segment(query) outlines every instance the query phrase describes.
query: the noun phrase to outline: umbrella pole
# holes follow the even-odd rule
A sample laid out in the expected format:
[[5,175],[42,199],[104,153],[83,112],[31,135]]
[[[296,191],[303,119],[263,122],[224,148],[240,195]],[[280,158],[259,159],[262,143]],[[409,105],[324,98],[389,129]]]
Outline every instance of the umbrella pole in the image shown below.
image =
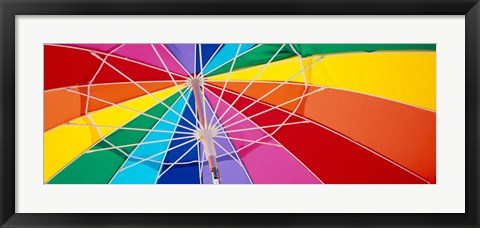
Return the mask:
[[196,104],[196,107],[199,119],[200,128],[196,130],[195,135],[200,141],[203,145],[204,151],[208,162],[212,177],[213,184],[220,184],[220,175],[217,162],[215,149],[213,137],[217,134],[217,130],[209,126],[206,116],[203,90],[201,88],[203,82],[203,78],[196,77],[191,79],[186,83],[192,88]]

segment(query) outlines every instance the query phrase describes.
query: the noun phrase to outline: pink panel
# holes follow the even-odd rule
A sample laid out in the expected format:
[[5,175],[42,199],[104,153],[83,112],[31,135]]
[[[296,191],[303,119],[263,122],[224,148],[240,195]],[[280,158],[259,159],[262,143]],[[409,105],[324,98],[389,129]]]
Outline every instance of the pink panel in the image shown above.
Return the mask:
[[[255,141],[267,134],[260,128],[252,130],[237,132],[227,132],[237,130],[254,128],[258,127],[252,121],[247,120],[225,129],[232,143],[239,152],[239,154],[252,180],[256,184],[317,184],[321,183],[315,176],[288,151],[282,147],[270,136],[265,137],[261,142],[275,145],[268,145],[256,143],[246,147],[250,142],[233,139],[236,138]],[[222,116],[228,109],[228,105],[222,99],[216,112],[218,116]],[[206,91],[207,98],[213,106],[217,104],[218,97],[210,92]],[[225,120],[239,112],[233,108],[230,108],[222,120]],[[230,123],[247,118],[241,114],[235,117]]]

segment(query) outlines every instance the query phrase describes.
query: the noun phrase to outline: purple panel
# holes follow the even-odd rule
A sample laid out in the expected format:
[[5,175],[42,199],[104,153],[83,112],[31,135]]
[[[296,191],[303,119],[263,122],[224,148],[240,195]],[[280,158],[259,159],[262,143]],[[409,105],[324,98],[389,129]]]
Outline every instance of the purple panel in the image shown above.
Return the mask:
[[[219,165],[221,180],[221,184],[249,184],[251,183],[245,169],[241,166],[241,162],[234,150],[233,146],[229,140],[225,138],[215,137],[214,139],[219,145],[215,144],[215,148],[217,156],[217,161]],[[212,180],[208,164],[208,162],[204,162],[202,169],[202,179],[204,184],[210,183],[211,185]],[[216,123],[217,117],[212,114],[212,107],[207,103],[206,112],[208,120],[210,121],[213,119]],[[222,128],[218,134],[218,136],[227,137],[227,136]],[[203,144],[200,147],[200,155],[203,159]],[[230,155],[227,154],[225,150],[230,151]],[[234,157],[237,161],[233,160]]]
[[185,68],[191,75],[194,71],[194,55],[195,45],[193,44],[165,44],[165,45],[170,51]]
[[163,65],[156,54],[155,53],[151,45],[149,44],[127,44],[122,47],[114,52],[113,54],[120,56],[126,57],[133,60],[140,62],[163,69],[165,69]]

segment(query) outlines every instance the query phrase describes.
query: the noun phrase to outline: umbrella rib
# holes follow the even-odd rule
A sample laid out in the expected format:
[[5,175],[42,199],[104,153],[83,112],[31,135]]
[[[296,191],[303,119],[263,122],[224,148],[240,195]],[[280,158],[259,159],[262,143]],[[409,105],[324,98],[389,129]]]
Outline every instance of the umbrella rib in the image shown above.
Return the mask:
[[[323,128],[333,133],[338,135],[343,138],[359,146],[376,155],[390,163],[400,168],[427,183],[430,184],[430,182],[415,173],[395,162],[386,157],[383,156],[369,148],[342,134],[320,124],[314,121],[311,121],[302,116],[295,114],[294,113],[295,116],[310,122],[311,123],[318,126]],[[275,109],[275,108],[286,113],[290,113],[289,112],[277,107],[284,105],[284,104],[273,106],[267,103],[263,103],[271,107],[269,110],[271,109]],[[310,93],[321,91],[322,91],[320,86],[320,88]],[[245,118],[249,118],[250,117],[246,117],[242,112],[242,114]],[[252,121],[252,123],[253,123],[258,126],[257,124]],[[311,94],[306,94],[307,96]],[[252,98],[244,97],[250,99]],[[218,97],[218,96],[214,94],[214,95]],[[285,148],[287,151],[289,150]],[[246,147],[241,148],[242,149]],[[256,115],[259,113],[255,114]],[[237,152],[239,151],[238,149]]]
[[[118,148],[103,136],[103,135],[99,129],[99,128],[95,123],[95,122],[91,116],[87,114],[88,119],[91,121],[92,125],[96,130],[101,140],[105,141],[108,144],[112,147],[120,152],[126,156],[128,156],[128,154],[124,151],[123,150]],[[87,153],[86,151],[85,153]]]
[[[290,57],[276,61],[271,62],[270,65],[271,66],[281,65],[287,63],[297,62],[298,60],[296,56],[294,55],[295,56]],[[235,70],[236,73],[240,73],[254,69],[261,69],[266,63],[262,64],[249,67],[240,68],[236,69]],[[224,81],[217,78],[223,78],[226,73],[227,72],[213,76],[208,77],[209,79],[209,81],[216,81],[220,82]],[[303,60],[310,60],[315,59],[315,56],[319,56],[321,55],[316,55],[314,56],[304,57]],[[236,80],[231,80],[232,82]],[[242,80],[245,81],[247,80]]]
[[[113,181],[119,172],[120,168],[126,164],[128,160],[132,157],[136,159],[142,159],[133,155],[137,150],[139,148],[138,144],[134,149],[127,157],[119,167],[116,171],[115,173],[110,179],[108,183],[109,185]],[[144,135],[141,141],[142,143],[146,138],[146,137],[152,132],[150,131]],[[154,125],[152,129],[156,127],[160,122],[161,121],[157,121],[155,125]],[[154,162],[156,162],[152,160],[150,160],[148,161]],[[120,146],[117,147],[120,148]],[[141,143],[136,143],[139,144]],[[97,152],[99,151],[98,149]],[[91,150],[90,152],[92,152]]]
[[[151,68],[157,70],[157,71],[166,72],[165,70],[157,67],[140,62],[137,61],[129,58],[115,55],[111,55],[111,57],[123,60],[139,65]],[[101,51],[85,48],[76,47],[72,46],[68,46],[59,44],[45,44],[49,46],[54,46],[59,47],[73,49],[90,52],[90,53],[93,52],[105,55],[109,54]],[[177,73],[172,73],[175,75],[187,79],[188,77],[181,75]]]
[[201,70],[203,74],[203,72],[204,70],[212,60],[217,53],[221,48],[221,46],[222,48],[224,44],[220,44],[215,51],[210,57],[206,64],[205,64]]
[[[154,143],[164,142],[167,140],[171,142],[173,139],[174,132],[169,133],[173,135],[168,139],[161,140],[157,140],[146,142],[145,141],[145,140],[158,125],[159,123],[160,125],[160,121],[157,121],[154,126],[150,129],[149,128],[148,133],[145,134],[140,143],[132,144],[137,146],[134,149],[124,161],[122,165],[118,168],[113,177],[109,180],[109,185],[111,182],[116,176],[119,172],[119,171],[126,163],[130,158],[138,159],[139,160],[144,159],[133,155],[137,150],[139,147],[139,145],[146,145]],[[160,162],[153,160],[147,159],[151,162],[159,163],[160,165],[158,166],[161,166],[161,162]],[[162,115],[162,119],[167,115],[167,111]],[[186,136],[184,137],[179,137],[182,138],[190,138],[194,136]],[[173,105],[172,103],[172,106],[178,103],[179,99],[177,99]],[[178,140],[179,138],[175,139]]]
[[[134,84],[130,82],[110,82],[106,83],[96,83],[91,85],[92,87],[96,87],[112,85],[132,84]],[[43,92],[48,92],[52,91],[65,89],[68,88],[81,88],[89,86],[85,84],[78,84],[76,85],[70,86],[60,87],[53,89],[46,90]],[[171,83],[171,82],[170,78],[169,80],[159,80],[141,81],[137,81],[137,83],[163,83],[161,82],[167,83]],[[175,80],[181,84],[186,82],[187,81],[182,79],[183,80]],[[159,91],[163,89],[160,89],[156,91]]]
[[[233,151],[236,155],[238,159],[237,159],[228,151],[220,144],[214,140],[214,143],[222,149],[225,153],[225,154],[229,155],[232,159],[238,163],[240,167],[242,167],[243,170],[249,180],[251,184],[253,183],[243,163],[240,158],[240,157],[237,152],[236,150],[235,152],[235,147],[231,144],[230,139],[227,138],[230,143],[230,144],[234,150]],[[216,157],[219,158],[221,157]]]
[[[124,46],[124,44],[121,45],[117,47],[106,55],[104,59],[102,61],[100,65],[92,78],[87,85],[87,95],[90,96],[91,90],[91,85],[96,78],[103,67],[108,57],[114,52]],[[89,114],[88,113],[89,107],[89,103],[90,97],[87,97],[85,108],[85,115]]]
[[[118,73],[131,82],[148,95],[152,97],[160,103],[168,107],[162,100],[152,94],[147,90],[141,86],[125,74],[115,67],[106,61],[105,60],[105,64],[106,64]],[[182,118],[183,118],[189,123],[193,126],[194,126],[191,122],[186,119],[177,112],[173,110],[173,112]],[[92,55],[101,60],[101,58],[96,54],[92,52]]]
[[[233,116],[226,120],[224,123],[225,124],[227,123],[240,113],[241,113],[255,104],[260,100],[261,100],[274,92],[279,88],[285,84],[285,82],[283,82],[259,98],[255,101],[251,103],[247,106],[241,110]],[[292,79],[298,75],[298,74],[303,72],[311,67],[317,63],[324,58],[323,56],[319,58],[311,64],[300,71],[296,73],[286,80],[287,81],[291,80]]]
[[[246,92],[251,85],[263,72],[270,64],[280,52],[284,47],[285,45],[284,43],[269,60],[261,69],[249,83],[242,91],[232,103],[232,106],[236,103],[242,94]],[[217,123],[219,123],[224,117],[229,110],[231,108],[227,108],[227,110],[223,113],[221,117],[216,120],[218,120]],[[225,121],[224,124],[226,123]]]
[[[293,125],[300,124],[310,123],[310,121],[297,121],[299,122],[294,122],[278,124],[263,126],[259,127],[263,129],[267,128],[271,128],[281,126]],[[253,130],[257,130],[259,128],[257,127],[253,127],[251,128],[244,128],[226,131],[225,132],[225,133],[229,133],[242,132]],[[272,134],[273,136],[273,133]]]
[[274,144],[270,143],[257,141],[255,140],[251,140],[240,138],[232,137],[228,136],[228,137],[218,135],[214,136],[218,138],[223,138],[237,141],[250,142],[256,143],[259,144],[274,146],[279,146],[278,144]]
[[[277,107],[271,104],[261,101],[257,102],[264,105],[265,105],[269,107],[273,107],[274,109],[279,110],[285,113],[290,114],[291,112],[286,110],[279,107]],[[292,114],[296,117],[298,117],[308,122],[310,122],[310,120],[305,118],[305,117],[299,115],[295,113]],[[255,99],[249,97],[244,95],[242,95],[242,97],[251,101],[255,101]],[[238,95],[239,94],[232,91],[226,90],[229,93],[234,95]],[[210,85],[209,86],[216,88],[218,87],[211,85]],[[211,90],[207,89],[208,90],[212,93],[214,93]],[[322,87],[317,87],[320,88]]]
[[[197,139],[197,142],[193,145],[181,156],[173,163],[158,176],[157,176],[156,180],[158,181],[163,175],[175,165],[184,157],[196,146],[200,143],[199,142]],[[195,138],[194,140],[196,140]],[[191,142],[190,140],[189,142]]]
[[[91,85],[98,75],[103,66],[106,62],[107,58],[114,52],[124,46],[123,44],[117,47],[109,53],[106,56],[102,61],[101,59],[102,62],[94,75],[87,85],[87,96],[85,108],[85,114],[92,124],[97,132],[98,136],[99,134],[100,139],[104,141],[111,146],[114,147],[114,145],[106,139],[105,139],[103,135],[97,126],[97,125],[89,113],[88,114],[90,95],[90,87]],[[126,152],[118,148],[115,148],[123,154],[124,154],[125,156]]]
[[189,132],[176,131],[160,130],[155,130],[138,128],[122,127],[110,126],[100,125],[82,124],[71,123],[67,123],[64,125],[71,126],[80,126],[91,127],[106,128],[110,128],[122,130],[142,131],[147,131],[165,133],[173,133],[186,134],[193,135],[193,133]]
[[[322,91],[326,89],[321,87],[317,89],[304,95],[300,96],[285,102],[278,105],[272,107],[263,111],[257,113],[247,118],[245,118],[250,120],[255,117],[261,115],[270,111],[276,108],[278,108],[292,102],[296,100],[302,99],[302,98],[313,94]],[[242,119],[238,121],[230,124],[224,127],[227,128],[231,127],[244,121],[246,120],[244,119]],[[240,112],[239,112],[236,114],[244,114]],[[223,124],[225,125],[226,121]],[[291,113],[289,112],[287,111],[287,113]],[[257,102],[259,101],[257,100],[256,100]]]
[[[158,175],[161,171],[163,167],[164,163],[165,160],[168,155],[168,151],[166,151],[164,156],[163,157],[160,165],[156,175],[154,184],[158,183],[157,182],[157,179]],[[169,149],[172,144],[172,142],[175,135],[175,133],[173,133],[170,138],[170,142],[168,143],[168,147]],[[182,109],[182,113],[185,112],[185,105]],[[180,120],[179,118],[177,121],[177,124],[179,124]],[[178,125],[175,129],[175,132],[178,128]],[[194,136],[192,132],[191,135],[192,136]],[[176,133],[178,133],[177,131]],[[196,139],[195,137],[194,139]]]
[[[316,178],[319,182],[324,183],[316,174],[312,171],[302,162],[291,152],[286,148],[272,136],[269,133],[262,129],[255,122],[252,121],[250,122],[260,128],[260,130],[266,135],[255,141],[260,141],[267,137],[269,137],[276,142],[286,151],[294,158],[307,170]],[[251,143],[249,144],[236,150],[237,153],[242,150],[249,147],[251,145],[253,145],[253,143]],[[225,102],[229,107],[230,105],[232,109],[237,111],[237,112],[239,111],[229,104]],[[244,113],[239,113],[245,118],[247,118]],[[215,94],[212,95],[216,96],[217,98],[219,97]]]
[[[185,65],[184,67],[183,64],[177,59],[175,55],[172,54],[170,50],[167,47],[166,48],[164,44],[158,44],[161,45],[167,52],[185,72],[186,73],[191,77],[192,77],[192,74],[189,73],[187,69],[186,71]],[[184,77],[187,79],[188,79],[188,77]]]
[[[231,59],[213,69],[206,73],[204,74],[207,75],[208,75],[218,69],[231,62],[234,59]],[[264,44],[259,44],[255,46],[248,50],[244,52],[240,55],[237,57],[240,57],[246,54],[263,45]]]
[[225,152],[237,163],[243,168],[243,164],[238,161],[232,154],[228,153],[228,151],[222,146],[217,142],[214,140],[213,142]]
[[[170,139],[155,140],[144,142],[139,143],[127,144],[117,146],[118,148],[122,148],[136,146],[146,145],[159,143],[163,142],[167,142],[176,140],[189,139],[194,137],[196,136],[185,136],[183,137],[178,137]],[[113,149],[112,147],[108,148],[105,148],[89,150],[85,151],[88,153],[103,151]],[[153,130],[152,132],[154,132]]]
[[[301,73],[303,74],[304,84],[304,89],[301,97],[302,97],[297,103],[295,107],[288,116],[282,123],[283,124],[279,126],[270,134],[273,135],[278,131],[280,130],[283,125],[284,124],[288,121],[293,114],[297,112],[298,109],[302,103],[304,98],[304,96],[308,88],[306,75],[304,71]],[[292,44],[289,44],[291,48],[299,58],[300,67],[303,69],[304,67],[303,63],[303,59],[301,55],[300,55]]]
[[179,87],[176,81],[173,77],[169,69],[165,63],[163,59],[160,55],[152,43],[151,46],[158,58],[167,71],[172,81],[175,85],[175,86],[179,93],[180,92],[182,98],[186,103],[188,107],[192,114],[194,114],[193,110],[188,101],[185,97],[183,92]]
[[[232,144],[231,140],[227,138],[227,140],[232,149],[234,149],[234,153],[235,153],[240,163],[240,165],[244,171],[251,184],[253,184],[253,182],[241,159],[239,155],[235,150],[235,146]],[[218,118],[218,116],[216,116],[216,114],[213,110],[210,104],[208,104],[209,111],[210,109],[212,113],[212,118]],[[228,136],[225,130],[221,124],[220,124],[218,128],[222,130],[221,131],[225,132],[223,133]],[[226,153],[233,157],[234,156],[230,155],[226,149],[220,146],[225,152]],[[217,156],[217,158],[224,157],[222,156]],[[214,142],[217,143],[215,140],[214,138]],[[213,119],[212,120],[213,122]]]
[[137,165],[157,156],[165,153],[169,151],[177,148],[184,145],[194,141],[194,140],[198,140],[195,138],[180,144],[173,147],[168,148],[168,149],[157,153],[146,158],[141,159],[140,161],[136,162],[133,164],[121,169],[120,172]]
[[[410,106],[414,108],[422,109],[422,110],[435,113],[435,111],[433,110],[418,106],[387,98],[374,95],[360,92],[351,90],[333,87],[327,86],[322,85],[308,84],[308,86],[313,87],[322,87],[327,89],[343,91],[353,93],[359,94],[372,97],[397,103],[404,105]],[[273,84],[279,84],[283,82],[281,81],[258,81],[254,83]],[[303,85],[298,83],[292,82],[287,82],[286,85],[294,85],[296,86]],[[230,82],[245,83],[248,81],[240,80],[230,80]],[[208,82],[225,82],[222,80],[208,80]],[[210,86],[214,87],[215,88],[219,88],[215,85],[210,84],[206,83]],[[233,94],[237,94],[232,92],[227,90],[227,92],[229,92]]]
[[[171,122],[154,116],[128,107],[118,104],[116,104],[94,96],[88,96],[88,95],[71,89],[67,89],[68,92],[76,93],[77,94],[88,97],[92,98],[92,99],[100,101],[110,105],[122,108],[148,117],[171,124],[175,126],[178,124],[176,124]],[[171,107],[163,103],[162,103],[168,110],[178,115]],[[182,129],[183,128],[190,130],[194,130],[193,129],[182,125]]]
[[[238,57],[239,52],[242,44],[239,44],[234,58],[232,64],[228,73],[227,78],[224,83],[223,88],[219,97],[220,97],[217,101],[215,108],[213,109],[215,113],[218,109],[218,108],[220,101],[222,98],[227,85],[231,75],[233,69],[235,64]],[[215,122],[216,123],[211,125],[215,126],[219,124],[219,119],[221,118],[217,118]]]

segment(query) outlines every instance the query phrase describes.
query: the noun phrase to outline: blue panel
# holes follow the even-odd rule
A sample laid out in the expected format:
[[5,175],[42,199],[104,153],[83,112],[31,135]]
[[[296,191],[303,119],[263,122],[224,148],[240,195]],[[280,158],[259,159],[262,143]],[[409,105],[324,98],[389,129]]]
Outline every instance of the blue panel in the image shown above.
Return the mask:
[[[234,58],[237,52],[239,44],[226,44],[221,47],[221,48],[217,53],[212,59],[209,64],[205,67],[204,72],[204,74],[207,74],[212,71],[228,62]],[[241,55],[254,46],[254,44],[241,44],[239,55]]]
[[[183,139],[172,141],[169,148],[173,148],[181,144],[187,143],[167,152],[161,172],[163,175],[158,179],[157,183],[162,184],[196,184],[200,183],[199,174],[198,155],[198,151],[195,140],[187,144],[191,139]],[[182,114],[183,117],[196,125],[196,118],[188,108],[185,108]],[[195,106],[195,100],[193,94],[189,99],[189,103],[193,109]],[[180,119],[179,124],[184,125],[189,123],[183,119]],[[173,137],[179,137],[186,136],[176,132]],[[180,129],[183,133],[188,130]],[[179,164],[173,164],[176,162],[181,163]],[[186,164],[180,164],[185,162]]]
[[[168,139],[173,139],[176,137],[184,137],[188,135],[184,134],[177,134],[172,137],[173,133],[167,132],[149,132],[143,140],[142,143],[150,143],[148,144],[141,144],[132,152],[132,156],[128,158],[122,166],[124,168],[136,163],[145,158],[149,158],[153,161],[144,161],[117,173],[111,181],[112,184],[151,184],[155,183],[161,163],[165,157],[165,153],[160,153],[166,151],[171,141]],[[162,118],[164,121],[158,121],[157,123],[153,128],[154,130],[169,131],[175,131],[176,126],[167,122],[178,123],[180,117],[171,110],[169,110]],[[184,100],[181,96],[171,108],[180,114],[186,105],[185,98]],[[190,90],[185,95],[185,97],[189,98]],[[181,131],[186,132],[186,129],[181,129]],[[166,140],[161,142],[154,142],[164,140]],[[189,126],[187,122],[185,126]]]
[[[205,66],[208,62],[212,56],[217,50],[220,45],[218,44],[201,44],[201,46],[199,45],[197,45],[197,49],[196,54],[197,52],[196,63],[197,61],[196,73],[200,73],[201,69],[201,67],[204,67],[205,69]],[[200,65],[200,60],[202,60],[202,65]],[[200,53],[200,46],[201,48],[201,56]]]

